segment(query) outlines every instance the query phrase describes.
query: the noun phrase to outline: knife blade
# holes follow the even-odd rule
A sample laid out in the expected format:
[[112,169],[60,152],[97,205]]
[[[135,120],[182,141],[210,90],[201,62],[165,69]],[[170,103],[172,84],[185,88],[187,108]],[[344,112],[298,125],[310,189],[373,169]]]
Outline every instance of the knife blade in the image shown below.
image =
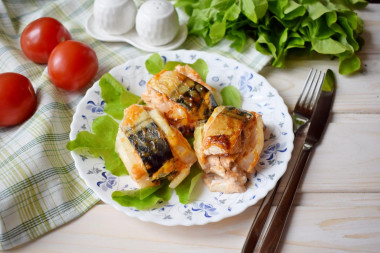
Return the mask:
[[311,119],[310,124],[302,150],[298,158],[294,169],[291,175],[287,185],[282,195],[281,199],[269,225],[268,229],[264,237],[260,248],[260,252],[276,252],[278,246],[295,196],[302,175],[311,153],[312,148],[319,142],[326,128],[333,103],[336,88],[335,87],[335,78],[333,72],[329,69],[328,69],[323,83],[321,92],[314,112]]

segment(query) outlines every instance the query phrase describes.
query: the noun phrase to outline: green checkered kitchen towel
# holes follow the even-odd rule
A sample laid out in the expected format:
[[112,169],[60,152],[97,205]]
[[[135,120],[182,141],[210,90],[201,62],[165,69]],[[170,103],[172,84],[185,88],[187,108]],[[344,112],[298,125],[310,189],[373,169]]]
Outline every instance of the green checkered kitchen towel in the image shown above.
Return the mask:
[[[36,112],[29,120],[18,126],[7,128],[0,128],[0,250],[9,249],[36,238],[57,227],[68,222],[84,213],[99,200],[92,190],[87,187],[78,175],[72,158],[65,146],[69,139],[70,125],[76,106],[85,93],[85,89],[80,92],[67,92],[55,87],[48,79],[46,65],[38,65],[27,59],[20,49],[19,39],[23,28],[32,21],[43,16],[49,16],[58,19],[70,32],[73,39],[84,42],[92,47],[97,54],[99,62],[99,70],[94,80],[98,79],[112,68],[128,60],[147,53],[137,49],[125,43],[109,43],[98,41],[88,35],[85,30],[84,24],[92,12],[93,0],[61,1],[41,0],[2,0],[0,4],[0,72],[16,72],[24,75],[31,80],[38,98],[38,107]],[[271,59],[255,51],[253,47],[241,54],[229,48],[229,42],[225,41],[213,48],[207,48],[202,39],[189,36],[181,48],[196,50],[205,50],[218,53],[235,59],[248,65],[258,71]]]

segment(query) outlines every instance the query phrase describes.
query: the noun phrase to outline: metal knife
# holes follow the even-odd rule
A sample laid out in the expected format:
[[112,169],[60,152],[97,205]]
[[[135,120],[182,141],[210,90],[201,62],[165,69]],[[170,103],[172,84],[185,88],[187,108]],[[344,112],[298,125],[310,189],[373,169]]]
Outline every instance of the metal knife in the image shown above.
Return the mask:
[[328,122],[329,115],[332,107],[335,93],[335,78],[333,73],[329,68],[326,73],[325,79],[322,85],[322,90],[314,112],[310,122],[310,124],[304,144],[303,144],[301,153],[300,153],[293,172],[283,193],[281,199],[269,225],[268,229],[264,237],[260,248],[260,252],[275,252],[277,248],[287,220],[302,174],[311,152],[313,148],[320,140]]

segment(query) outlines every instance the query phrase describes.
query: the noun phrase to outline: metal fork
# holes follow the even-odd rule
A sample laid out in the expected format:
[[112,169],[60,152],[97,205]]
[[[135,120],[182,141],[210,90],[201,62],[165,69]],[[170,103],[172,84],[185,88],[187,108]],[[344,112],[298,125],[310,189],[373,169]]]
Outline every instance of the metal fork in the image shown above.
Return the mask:
[[[324,73],[316,69],[311,69],[309,73],[300,96],[298,99],[292,115],[293,125],[293,131],[296,136],[300,133],[304,126],[305,126],[309,123],[314,110],[314,106],[319,96],[324,77]],[[254,220],[248,233],[246,240],[242,249],[242,253],[252,253],[256,247],[259,238],[267,219],[270,210],[279,185],[281,181],[278,181],[274,189],[267,195],[261,204]]]
[[324,77],[324,72],[312,69],[310,71],[302,92],[297,102],[294,110],[292,115],[293,123],[293,131],[296,135],[299,129],[304,126],[310,121],[313,111],[315,105],[320,92]]

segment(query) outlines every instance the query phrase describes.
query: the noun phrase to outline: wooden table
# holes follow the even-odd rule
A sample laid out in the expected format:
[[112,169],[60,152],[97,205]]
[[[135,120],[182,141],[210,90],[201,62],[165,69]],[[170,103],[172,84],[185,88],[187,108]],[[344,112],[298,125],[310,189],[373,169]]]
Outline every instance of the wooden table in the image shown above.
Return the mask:
[[[337,83],[338,87],[331,121],[322,141],[316,150],[300,186],[286,231],[281,243],[281,252],[380,252],[380,45],[380,5],[370,4],[367,8],[358,12],[365,22],[364,36],[366,43],[359,55],[363,63],[363,68],[361,72],[349,77],[337,75]],[[10,252],[190,252],[240,252],[251,223],[258,209],[258,205],[252,206],[241,214],[218,222],[200,226],[185,227],[181,226],[168,227],[142,221],[127,216],[108,205],[100,202],[80,218],[51,232],[44,236]],[[279,92],[291,111],[294,106],[310,67],[322,69],[332,68],[337,73],[338,62],[329,60],[326,56],[310,59],[296,59],[288,61],[285,69],[278,69],[268,66],[261,73]],[[280,193],[284,188],[283,183],[280,187]],[[279,193],[276,197],[275,206],[279,198]]]

